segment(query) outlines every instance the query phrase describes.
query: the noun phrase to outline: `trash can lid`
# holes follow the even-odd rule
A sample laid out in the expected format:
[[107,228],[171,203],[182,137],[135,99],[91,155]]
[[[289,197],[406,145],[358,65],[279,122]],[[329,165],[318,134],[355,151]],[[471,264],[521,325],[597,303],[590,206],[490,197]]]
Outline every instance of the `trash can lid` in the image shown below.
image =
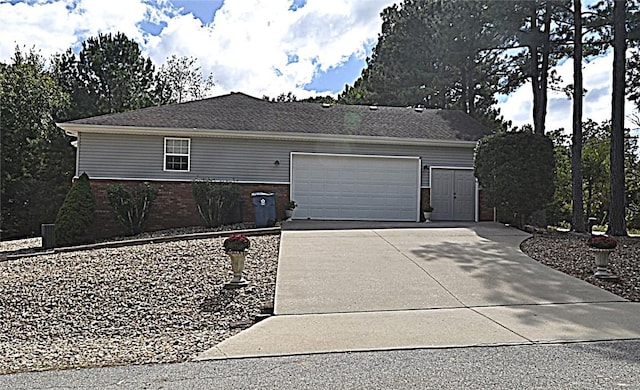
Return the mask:
[[272,196],[275,194],[273,193],[257,192],[253,192],[255,193],[251,193],[252,198],[253,197],[258,196]]

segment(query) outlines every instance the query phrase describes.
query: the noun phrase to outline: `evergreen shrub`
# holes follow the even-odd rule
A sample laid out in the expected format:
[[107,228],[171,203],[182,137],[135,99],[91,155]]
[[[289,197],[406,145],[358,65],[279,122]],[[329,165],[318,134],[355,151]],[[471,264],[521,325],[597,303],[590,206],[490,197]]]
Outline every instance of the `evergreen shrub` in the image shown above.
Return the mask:
[[555,164],[553,143],[548,137],[526,131],[516,132],[500,133],[483,138],[477,146],[475,155],[474,172],[485,194],[488,207],[498,207],[498,214],[503,222],[511,222],[521,227],[530,220],[534,213],[543,211],[552,200],[554,192]]
[[88,174],[84,173],[74,183],[66,196],[62,205],[58,212],[55,222],[55,240],[56,246],[69,246],[87,243],[93,241],[92,226],[94,219],[94,213],[96,205],[95,199],[92,193]]

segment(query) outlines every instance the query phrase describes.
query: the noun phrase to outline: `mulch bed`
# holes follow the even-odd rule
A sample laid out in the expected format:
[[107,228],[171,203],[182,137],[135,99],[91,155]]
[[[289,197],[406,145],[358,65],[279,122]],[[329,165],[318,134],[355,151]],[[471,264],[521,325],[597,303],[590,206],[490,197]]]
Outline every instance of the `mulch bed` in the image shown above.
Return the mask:
[[531,238],[522,243],[521,248],[523,252],[541,263],[602,288],[631,301],[640,302],[640,237],[616,237],[619,246],[611,253],[609,267],[611,273],[619,277],[619,281],[615,282],[601,280],[594,277],[595,268],[595,260],[586,243],[589,235],[566,232],[549,232],[547,233],[537,233]]

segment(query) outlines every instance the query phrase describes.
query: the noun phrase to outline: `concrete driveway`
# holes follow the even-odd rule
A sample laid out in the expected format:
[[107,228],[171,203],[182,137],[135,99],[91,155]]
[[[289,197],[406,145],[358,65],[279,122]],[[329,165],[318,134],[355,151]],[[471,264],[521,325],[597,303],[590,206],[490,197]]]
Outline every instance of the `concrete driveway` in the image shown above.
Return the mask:
[[259,323],[197,356],[198,360],[242,357],[371,350],[454,347],[631,339],[640,339],[640,304],[629,302],[606,291],[542,265],[522,253],[518,245],[529,236],[518,230],[493,223],[447,225],[443,224],[354,224],[302,221],[296,230],[283,230],[282,235],[275,302],[275,316]]

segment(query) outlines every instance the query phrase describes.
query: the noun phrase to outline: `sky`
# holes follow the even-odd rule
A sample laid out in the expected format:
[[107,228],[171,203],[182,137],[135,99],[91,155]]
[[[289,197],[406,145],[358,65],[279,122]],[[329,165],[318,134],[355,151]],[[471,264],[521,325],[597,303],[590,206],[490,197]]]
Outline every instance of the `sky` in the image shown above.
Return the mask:
[[[0,0],[0,62],[9,62],[17,45],[26,49],[34,48],[46,57],[70,48],[78,51],[86,38],[104,33],[121,31],[139,44],[145,56],[149,56],[158,67],[172,55],[194,57],[198,59],[205,76],[212,74],[216,85],[210,93],[214,96],[234,92],[241,92],[257,97],[268,96],[275,97],[282,93],[292,92],[299,98],[340,93],[346,84],[352,85],[364,67],[381,30],[380,11],[396,2],[391,0],[68,0]],[[584,104],[584,117],[600,122],[610,118],[612,53],[583,62],[586,93]],[[508,96],[500,96],[498,105],[504,117],[518,126],[531,122],[532,91],[529,83]],[[571,102],[563,93],[550,93],[546,126],[549,131],[558,128],[571,129]],[[565,85],[572,82],[572,61],[568,60],[556,68]],[[628,103],[626,113],[633,114],[634,106]],[[638,127],[628,119],[627,127]]]

